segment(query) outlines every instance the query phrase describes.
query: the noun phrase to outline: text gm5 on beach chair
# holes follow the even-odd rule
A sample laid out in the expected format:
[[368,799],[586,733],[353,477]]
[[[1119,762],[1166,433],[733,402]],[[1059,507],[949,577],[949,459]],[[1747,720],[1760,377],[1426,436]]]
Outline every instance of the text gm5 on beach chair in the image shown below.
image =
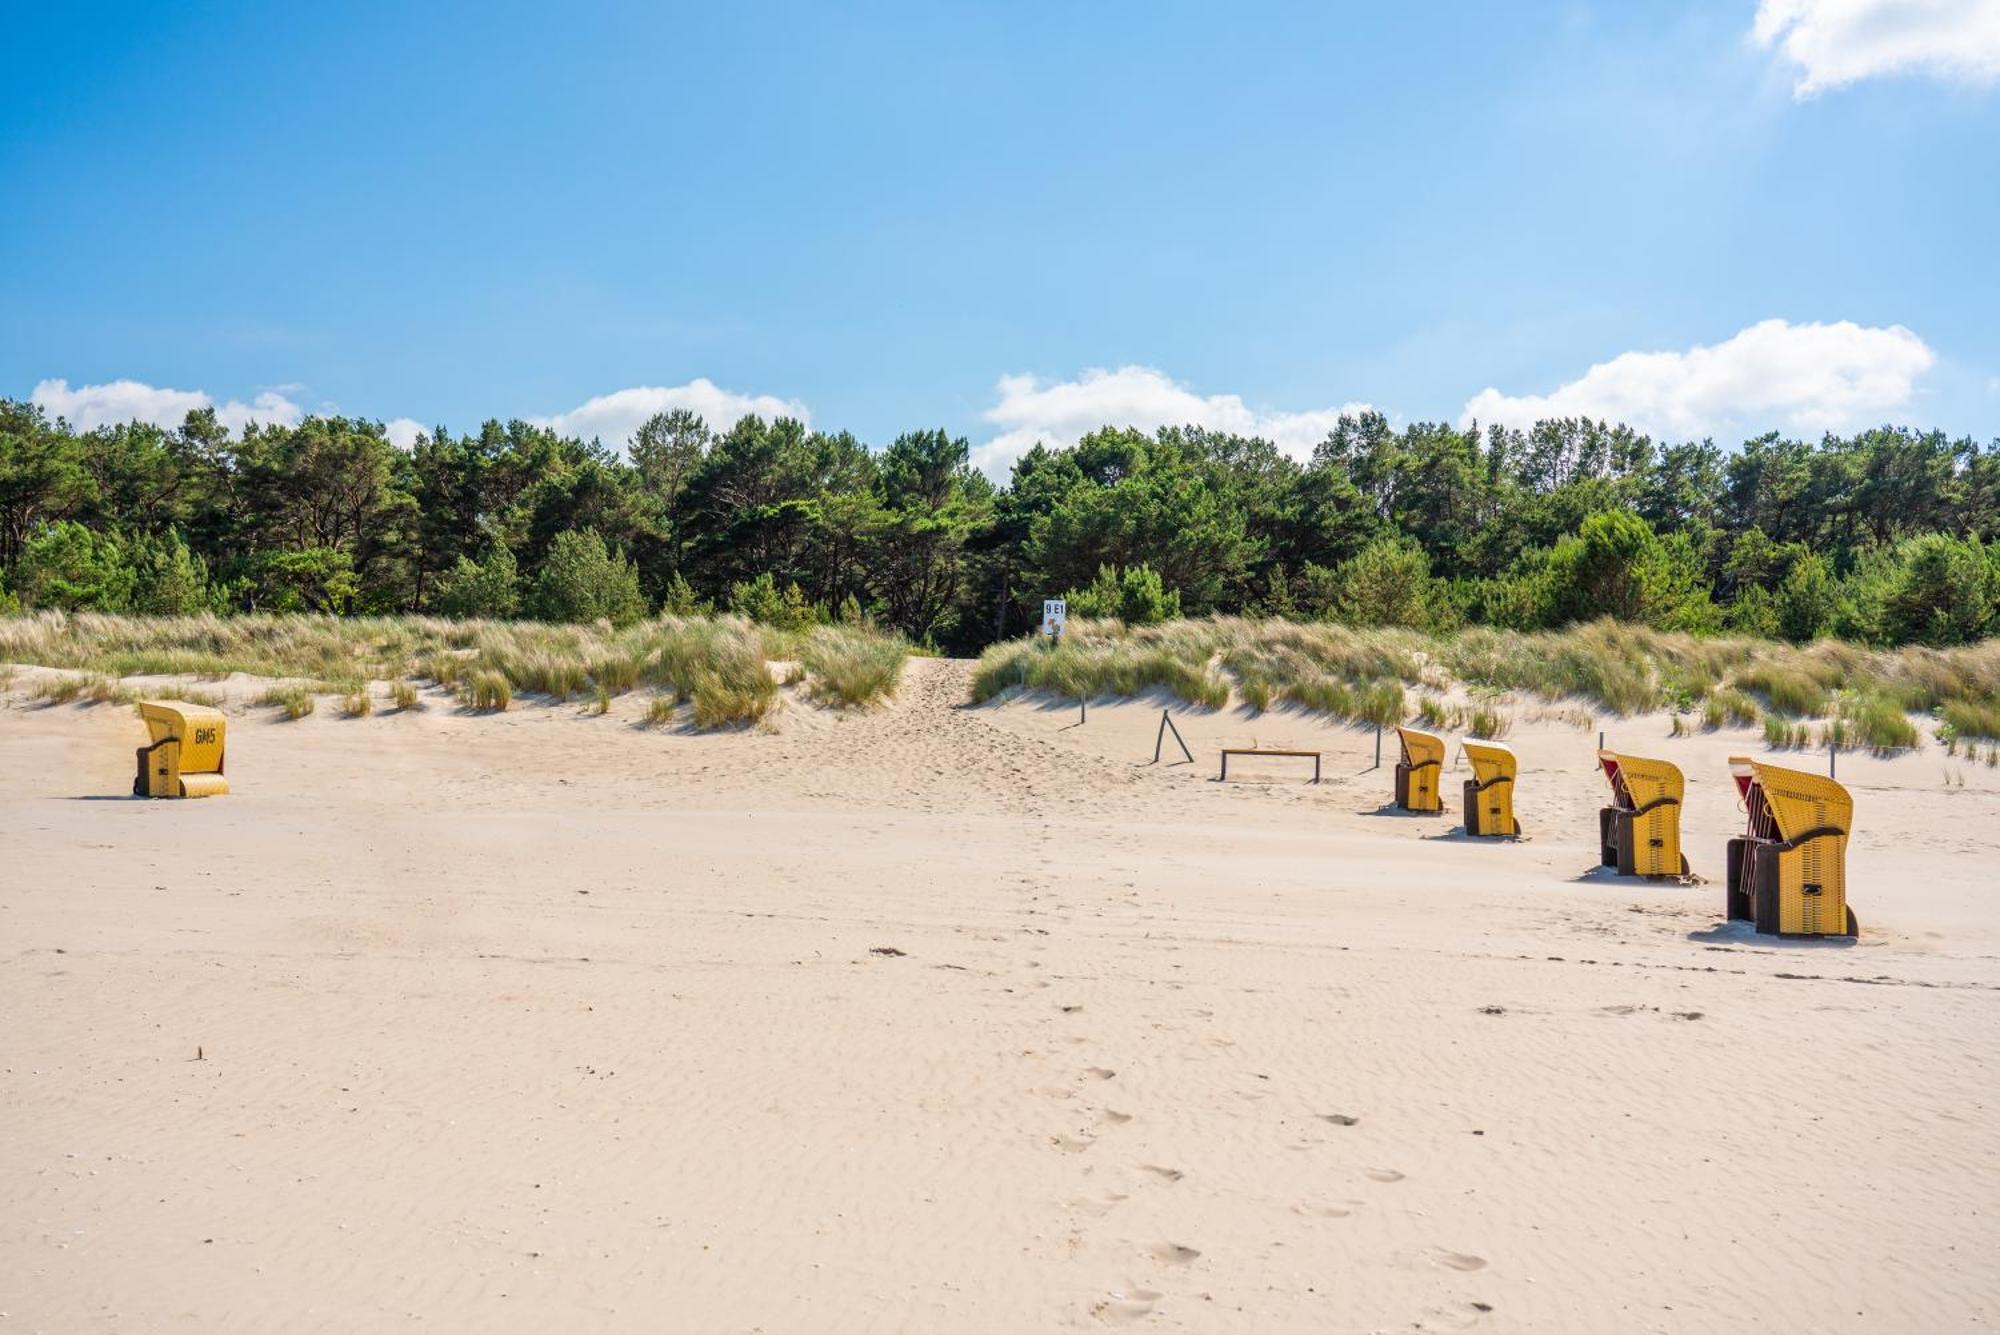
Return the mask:
[[1685,875],[1689,867],[1681,850],[1680,825],[1685,780],[1679,768],[1668,762],[1600,750],[1597,756],[1613,791],[1613,805],[1600,809],[1601,864],[1617,868],[1620,874],[1654,877]]
[[151,744],[138,749],[133,795],[145,797],[201,797],[228,794],[229,788],[223,775],[226,722],[220,710],[181,703],[143,702],[137,707],[151,735]]
[[1404,810],[1433,813],[1442,812],[1441,775],[1448,749],[1444,738],[1423,731],[1399,726],[1396,730],[1399,737],[1402,757],[1395,769],[1395,805]]
[[1758,932],[1785,935],[1856,935],[1859,926],[1845,899],[1845,853],[1851,827],[1852,801],[1844,787],[1829,778],[1732,756],[1730,766],[1747,814],[1746,834],[1727,843],[1727,913],[1730,919],[1752,919]]
[[1513,799],[1517,760],[1510,748],[1499,742],[1467,740],[1462,743],[1464,753],[1472,767],[1474,776],[1463,784],[1464,828],[1469,836],[1512,836],[1521,834],[1521,828],[1514,814]]

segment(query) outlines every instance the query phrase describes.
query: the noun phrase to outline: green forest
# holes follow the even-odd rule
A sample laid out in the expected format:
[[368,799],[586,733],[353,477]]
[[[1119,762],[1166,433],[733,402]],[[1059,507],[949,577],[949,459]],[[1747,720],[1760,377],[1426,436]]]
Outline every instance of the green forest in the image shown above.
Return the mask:
[[1540,630],[1603,617],[1699,634],[1730,632],[1803,642],[1830,635],[1872,645],[1965,643],[2000,633],[2000,445],[1890,427],[1809,441],[1767,434],[1730,449],[1712,442],[1661,444],[1622,426],[1579,420],[1545,421],[1526,431],[1347,417],[1301,463],[1264,440],[1199,429],[1101,429],[1070,448],[1034,447],[998,486],[972,467],[966,439],[917,430],[875,449],[850,434],[749,417],[720,430],[685,412],[654,417],[623,450],[512,420],[457,436],[441,428],[399,450],[376,421],[329,416],[229,433],[204,409],[173,430],[137,423],[78,433],[30,403],[0,399],[0,611],[59,609],[165,614],[305,611],[628,623],[655,613],[735,611],[776,626],[867,621],[939,650],[966,652],[1032,628],[1043,598],[1068,594],[1073,612],[1142,623],[1221,612],[1451,631],[1468,624]]

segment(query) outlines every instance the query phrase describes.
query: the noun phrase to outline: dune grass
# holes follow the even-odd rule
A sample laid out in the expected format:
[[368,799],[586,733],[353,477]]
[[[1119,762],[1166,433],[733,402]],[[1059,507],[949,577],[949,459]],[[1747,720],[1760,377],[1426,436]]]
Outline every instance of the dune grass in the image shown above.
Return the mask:
[[1768,744],[1785,749],[1830,740],[1890,753],[1922,744],[1913,715],[1934,714],[1955,736],[2000,739],[2000,640],[1956,649],[1873,650],[1836,641],[1799,646],[1740,637],[1706,638],[1605,621],[1539,634],[1472,628],[1450,636],[1225,617],[1130,629],[1114,621],[1073,620],[1059,648],[1029,638],[994,646],[981,658],[972,687],[977,701],[1016,687],[1068,696],[1132,697],[1157,688],[1199,707],[1221,708],[1233,697],[1258,712],[1286,704],[1347,720],[1399,722],[1414,716],[1431,725],[1499,737],[1511,723],[1489,701],[1494,692],[1519,692],[1553,701],[1575,701],[1618,716],[1665,709],[1685,718],[1678,729],[1764,726]]
[[482,712],[500,712],[506,710],[512,702],[512,687],[508,676],[502,671],[485,669],[473,673],[460,681],[459,692],[461,701],[467,708]]
[[1358,721],[1389,721],[1404,716],[1404,680],[1416,680],[1420,668],[1411,637],[1385,632],[1359,632],[1343,627],[1217,617],[1128,630],[1116,622],[1073,621],[1060,646],[1027,639],[994,646],[983,655],[974,673],[973,698],[985,701],[1014,686],[1073,698],[1130,697],[1158,689],[1195,706],[1226,707],[1234,685],[1247,703],[1258,710],[1287,705]]
[[314,695],[307,686],[291,684],[271,687],[258,700],[258,705],[280,709],[289,720],[296,721],[315,713],[316,703]]
[[138,692],[124,687],[114,679],[101,674],[82,675],[48,678],[38,683],[31,692],[32,697],[51,705],[66,704],[81,702],[93,704],[112,703],[127,704],[136,702],[140,697]]
[[801,633],[776,631],[741,618],[658,618],[626,627],[453,620],[425,617],[341,618],[299,615],[157,618],[44,612],[0,618],[0,661],[86,671],[113,679],[140,674],[170,674],[212,680],[238,673],[298,683],[301,690],[355,699],[371,681],[427,680],[471,698],[493,699],[499,691],[490,673],[505,679],[507,700],[520,692],[563,701],[583,694],[600,703],[639,689],[667,689],[691,704],[698,728],[755,722],[775,709],[781,697],[767,660],[798,657],[805,668],[804,690],[812,700],[843,708],[868,704],[894,693],[908,650],[901,639],[862,626],[824,627]]
[[811,699],[841,707],[863,706],[892,697],[899,684],[907,658],[907,647],[901,639],[847,626],[823,626],[812,629],[800,651],[800,664],[805,673],[804,688]]

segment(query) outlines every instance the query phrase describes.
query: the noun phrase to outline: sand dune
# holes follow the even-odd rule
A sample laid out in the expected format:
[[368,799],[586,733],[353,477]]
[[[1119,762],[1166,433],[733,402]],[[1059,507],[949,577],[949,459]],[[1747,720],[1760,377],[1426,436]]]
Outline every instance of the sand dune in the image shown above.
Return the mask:
[[[1720,924],[1721,889],[1609,879],[1595,872],[1596,726],[1688,771],[1687,843],[1696,873],[1719,879],[1722,842],[1741,825],[1723,758],[1760,744],[1747,732],[1669,739],[1661,717],[1582,726],[1518,705],[1523,842],[1466,841],[1451,820],[1390,815],[1370,733],[1295,715],[1176,711],[1197,763],[1149,765],[1159,705],[1014,701],[964,708],[967,664],[917,659],[894,706],[854,716],[789,707],[775,730],[700,736],[640,729],[633,700],[601,719],[564,704],[468,717],[441,696],[420,714],[232,723],[230,798],[182,803],[120,801],[139,730],[126,709],[14,706],[0,713],[0,1331],[1202,1331],[1946,1331],[2000,1323],[2000,774],[1929,751],[1899,760],[1841,757],[1860,825],[1851,860],[1858,943],[1778,943]],[[1328,781],[1274,759],[1214,781],[1218,745],[1321,747]]]

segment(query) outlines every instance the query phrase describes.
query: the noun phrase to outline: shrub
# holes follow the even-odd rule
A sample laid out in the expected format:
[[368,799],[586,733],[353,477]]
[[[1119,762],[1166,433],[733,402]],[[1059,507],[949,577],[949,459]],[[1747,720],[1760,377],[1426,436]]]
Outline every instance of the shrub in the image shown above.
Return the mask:
[[714,609],[711,601],[698,597],[683,574],[676,572],[663,594],[660,610],[663,615],[682,619],[710,615]]
[[130,605],[137,578],[120,543],[112,535],[101,535],[79,523],[65,520],[34,530],[22,546],[10,583],[13,591],[27,607],[72,610],[122,611]]
[[309,612],[339,615],[349,611],[360,588],[349,553],[323,547],[294,551],[268,551],[258,556],[252,566],[251,598],[259,608],[281,613]]
[[476,563],[461,555],[453,568],[442,580],[435,599],[438,610],[445,616],[461,619],[474,618],[503,619],[516,615],[520,602],[517,562],[505,543],[497,543],[484,563]]
[[796,582],[789,583],[781,590],[771,573],[765,571],[754,579],[733,584],[730,594],[731,611],[758,623],[787,631],[800,631],[814,624],[819,617]]
[[1712,628],[1713,610],[1708,604],[1698,555],[1681,534],[1662,541],[1645,521],[1627,510],[1606,510],[1585,517],[1575,534],[1561,538],[1549,553],[1544,570],[1545,624],[1559,625],[1609,617],[1619,621],[1698,630]]
[[1778,588],[1773,601],[1776,634],[1795,643],[1811,642],[1831,632],[1837,608],[1837,589],[1826,561],[1816,554],[1807,553],[1796,560]]
[[1399,537],[1377,539],[1336,569],[1335,611],[1341,620],[1359,626],[1426,626],[1431,620],[1434,585],[1427,556],[1413,538]]
[[1938,645],[1964,644],[1980,638],[1995,620],[1995,571],[1985,549],[1975,540],[1963,540],[1931,532],[1898,545],[1894,556],[1900,570],[1888,589],[1883,608],[1884,631],[1896,642]]
[[528,610],[537,618],[549,622],[584,623],[605,620],[615,627],[629,625],[645,615],[646,605],[638,584],[637,569],[621,554],[608,551],[602,538],[593,528],[580,531],[568,530],[556,535],[536,577]]
[[210,609],[212,594],[206,563],[192,552],[177,532],[164,541],[145,541],[134,545],[133,553],[136,581],[132,604],[135,611],[149,615],[186,616]]
[[1161,576],[1147,564],[1122,569],[1114,565],[1101,565],[1093,583],[1084,590],[1069,590],[1065,595],[1071,615],[1082,618],[1105,618],[1116,619],[1131,627],[1155,625],[1181,617],[1181,600],[1179,591],[1165,589]]

